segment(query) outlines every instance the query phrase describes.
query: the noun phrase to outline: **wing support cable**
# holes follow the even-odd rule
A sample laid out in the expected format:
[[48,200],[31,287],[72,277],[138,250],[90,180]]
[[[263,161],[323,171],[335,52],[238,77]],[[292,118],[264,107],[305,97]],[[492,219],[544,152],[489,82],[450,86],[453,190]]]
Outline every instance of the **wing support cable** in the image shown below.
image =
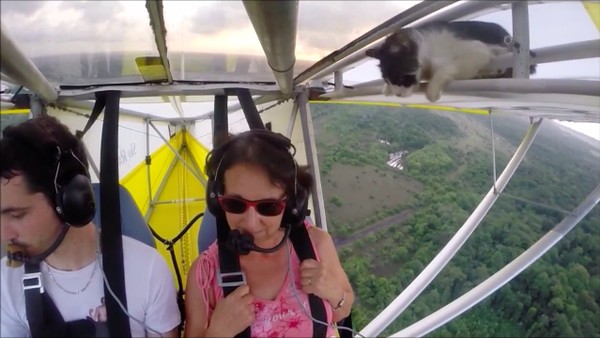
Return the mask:
[[600,201],[600,185],[598,185],[584,200],[557,225],[547,233],[528,249],[496,273],[462,296],[435,312],[406,328],[393,334],[389,337],[421,337],[459,316],[506,284],[536,261],[570,232]]
[[522,141],[497,181],[497,193],[494,187],[486,194],[478,206],[461,227],[445,246],[438,254],[400,295],[395,299],[375,318],[359,333],[366,337],[376,337],[400,315],[432,281],[447,264],[450,260],[458,251],[483,219],[508,183],[526,154],[536,136],[543,119],[539,119],[531,124]]

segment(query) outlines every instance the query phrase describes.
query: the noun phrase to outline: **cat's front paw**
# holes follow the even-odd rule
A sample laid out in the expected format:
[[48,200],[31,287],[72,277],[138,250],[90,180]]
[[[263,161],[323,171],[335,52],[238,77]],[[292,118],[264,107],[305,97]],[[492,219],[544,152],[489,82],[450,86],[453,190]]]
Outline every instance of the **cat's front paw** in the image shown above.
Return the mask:
[[433,86],[428,86],[427,90],[426,91],[426,98],[431,102],[436,102],[440,100],[441,96],[441,90],[434,88],[431,87]]

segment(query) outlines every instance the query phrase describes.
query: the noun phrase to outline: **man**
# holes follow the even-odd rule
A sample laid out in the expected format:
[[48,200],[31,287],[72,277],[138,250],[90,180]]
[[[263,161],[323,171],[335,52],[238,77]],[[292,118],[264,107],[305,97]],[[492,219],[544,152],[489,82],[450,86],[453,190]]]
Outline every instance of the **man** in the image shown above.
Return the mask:
[[[0,261],[1,285],[1,296],[0,337],[24,337],[32,335],[27,315],[23,283],[24,266],[12,267],[15,258],[29,257],[33,261],[40,261],[39,266],[43,288],[50,297],[65,323],[91,323],[93,329],[90,335],[95,336],[107,333],[105,297],[114,297],[104,293],[104,281],[98,231],[96,225],[91,222],[94,212],[93,198],[90,188],[87,159],[82,142],[54,117],[42,116],[5,129],[0,144],[0,225],[2,242],[21,252],[11,255],[12,261],[5,257]],[[156,336],[175,337],[180,320],[175,288],[170,271],[165,261],[154,248],[128,237],[123,236],[124,273],[131,332],[133,337],[146,336]]]

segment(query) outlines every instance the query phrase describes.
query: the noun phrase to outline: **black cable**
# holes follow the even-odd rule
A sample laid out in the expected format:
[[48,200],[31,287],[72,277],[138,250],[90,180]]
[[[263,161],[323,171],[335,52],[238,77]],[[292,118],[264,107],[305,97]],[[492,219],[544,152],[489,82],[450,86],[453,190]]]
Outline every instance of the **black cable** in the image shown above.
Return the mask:
[[163,244],[165,245],[167,250],[170,254],[178,285],[177,301],[178,305],[181,315],[182,319],[179,328],[180,334],[182,330],[185,318],[185,313],[183,285],[181,275],[174,250],[174,244],[181,239],[198,219],[204,216],[204,213],[199,213],[189,222],[173,240],[168,240],[164,238],[154,231],[154,230],[148,223],[148,226],[153,236]]

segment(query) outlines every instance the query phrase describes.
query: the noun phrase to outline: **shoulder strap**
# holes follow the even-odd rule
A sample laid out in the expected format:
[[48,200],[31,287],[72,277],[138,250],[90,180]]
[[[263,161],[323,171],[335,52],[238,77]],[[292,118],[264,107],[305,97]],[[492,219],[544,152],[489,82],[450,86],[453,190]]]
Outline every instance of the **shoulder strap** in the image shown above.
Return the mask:
[[128,307],[126,294],[121,219],[118,168],[118,157],[117,153],[120,92],[116,91],[108,91],[99,96],[105,96],[105,107],[101,141],[100,182],[100,195],[101,241],[103,268],[106,279],[112,290],[109,290],[105,282],[104,293],[113,297],[105,297],[105,305],[107,313],[107,322],[110,335],[116,337],[131,337],[130,322],[128,315],[121,309],[121,303],[126,311]]
[[[238,286],[246,282],[244,273],[241,270],[239,260],[239,256],[233,252],[225,245],[228,234],[230,230],[224,215],[215,215],[217,228],[217,241],[219,261],[219,269],[216,276],[218,280],[218,284],[223,290],[224,297],[225,297],[235,290]],[[249,338],[251,335],[250,327],[248,327],[235,336],[237,338]]]
[[[303,225],[293,227],[290,233],[290,240],[291,240],[295,251],[298,257],[301,262],[306,259],[316,259],[316,255],[306,227]],[[313,294],[309,294],[308,296],[311,315],[316,319],[322,322],[327,322],[327,316],[324,302],[325,301]],[[325,337],[327,332],[327,326],[313,321],[313,337]]]
[[90,320],[84,319],[69,322],[65,322],[58,309],[47,292],[43,289],[39,263],[26,262],[25,265],[25,274],[22,279],[23,287],[25,296],[26,314],[30,329],[31,336],[35,338],[40,337],[94,337],[96,332],[95,324]]
[[[245,282],[245,277],[241,270],[239,260],[239,256],[231,251],[226,247],[225,243],[229,229],[224,217],[216,216],[219,257],[219,263],[220,271],[217,275],[219,286],[221,286],[225,297],[238,287],[240,284]],[[316,259],[316,253],[315,253],[306,227],[303,226],[293,227],[289,234],[295,251],[301,261],[309,258]],[[322,299],[312,294],[308,294],[311,315],[316,319],[323,322],[327,322],[327,316],[324,303]],[[322,324],[313,322],[313,337],[326,337],[327,327]],[[244,338],[251,336],[250,326],[236,336],[236,338]]]
[[25,273],[22,278],[22,285],[25,297],[26,313],[32,338],[33,337],[39,337],[43,336],[46,327],[45,322],[43,301],[41,296],[45,295],[47,296],[43,287],[39,263],[26,262],[24,267],[25,269]]

